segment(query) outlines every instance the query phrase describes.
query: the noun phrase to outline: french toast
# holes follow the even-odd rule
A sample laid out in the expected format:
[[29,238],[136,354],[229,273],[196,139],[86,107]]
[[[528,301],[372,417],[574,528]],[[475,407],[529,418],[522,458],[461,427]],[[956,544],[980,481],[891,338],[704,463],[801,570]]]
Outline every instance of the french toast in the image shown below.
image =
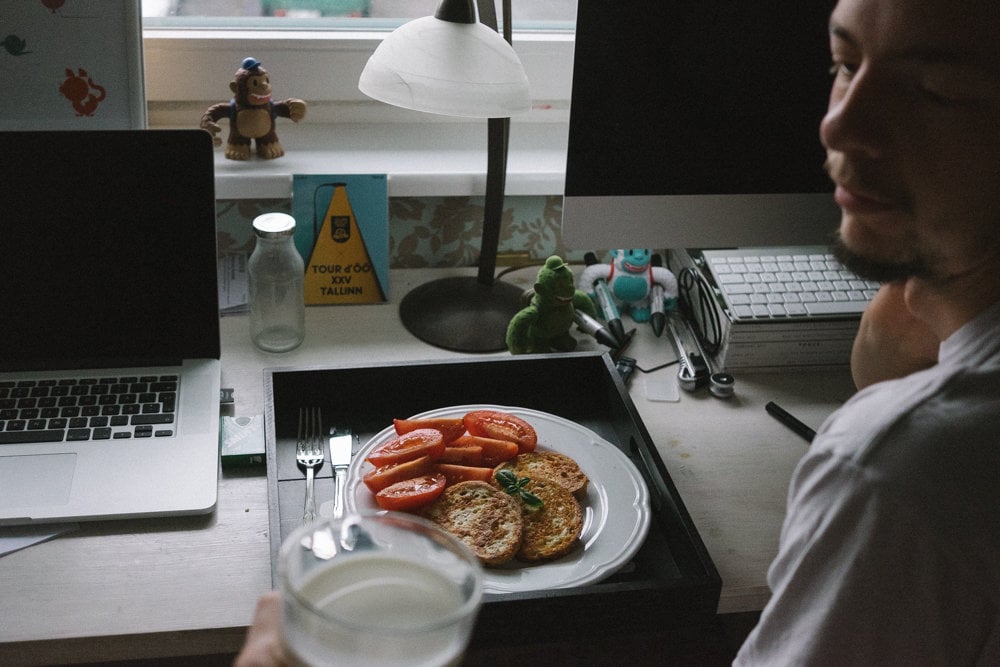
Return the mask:
[[451,485],[423,511],[426,517],[457,537],[470,547],[483,564],[487,566],[500,565],[512,559],[517,553],[521,545],[523,527],[520,502],[486,482],[468,481]]
[[544,478],[529,480],[525,488],[543,501],[543,506],[533,510],[525,508],[522,512],[523,532],[520,548],[516,555],[517,559],[526,562],[535,562],[551,560],[567,554],[575,545],[582,531],[583,525],[583,511],[576,497],[558,481]]
[[573,494],[581,494],[587,487],[588,479],[579,466],[571,457],[552,451],[535,451],[520,454],[514,458],[495,467],[494,472],[506,469],[511,470],[518,478],[527,477],[533,480],[540,479],[548,479],[558,482]]

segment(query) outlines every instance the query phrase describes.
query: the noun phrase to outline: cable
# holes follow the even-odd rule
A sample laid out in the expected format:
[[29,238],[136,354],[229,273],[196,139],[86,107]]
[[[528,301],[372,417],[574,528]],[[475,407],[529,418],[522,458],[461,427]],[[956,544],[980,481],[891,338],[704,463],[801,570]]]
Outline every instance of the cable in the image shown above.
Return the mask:
[[696,337],[706,353],[714,355],[719,351],[722,343],[722,327],[713,289],[700,271],[687,267],[682,269],[678,277],[681,310],[688,321],[694,324],[692,328]]

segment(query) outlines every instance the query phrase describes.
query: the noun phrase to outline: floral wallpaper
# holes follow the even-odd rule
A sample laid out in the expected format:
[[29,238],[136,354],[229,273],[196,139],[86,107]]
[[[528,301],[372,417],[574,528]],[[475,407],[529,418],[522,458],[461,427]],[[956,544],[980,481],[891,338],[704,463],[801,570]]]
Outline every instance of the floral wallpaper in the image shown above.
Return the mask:
[[[390,264],[391,268],[407,268],[475,266],[478,261],[483,213],[483,197],[394,197],[389,202]],[[581,261],[583,252],[568,252],[561,242],[560,229],[562,196],[521,196],[506,198],[499,245],[499,253],[527,254],[527,260],[540,262],[554,253],[570,261]],[[217,203],[218,223],[218,242],[220,255],[249,253],[253,246],[252,220],[261,213],[272,211],[291,213],[291,200],[222,200]]]

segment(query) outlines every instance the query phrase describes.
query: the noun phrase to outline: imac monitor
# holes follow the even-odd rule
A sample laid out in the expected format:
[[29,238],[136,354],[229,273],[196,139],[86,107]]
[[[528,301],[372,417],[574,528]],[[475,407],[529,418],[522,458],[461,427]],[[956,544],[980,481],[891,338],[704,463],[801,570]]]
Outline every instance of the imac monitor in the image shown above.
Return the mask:
[[824,152],[819,140],[819,124],[825,112],[831,86],[828,23],[834,0],[621,0],[612,4],[601,0],[579,0],[562,229],[564,244],[576,250],[642,247],[662,249],[827,244],[838,226],[839,212],[832,198],[832,185],[823,168]]

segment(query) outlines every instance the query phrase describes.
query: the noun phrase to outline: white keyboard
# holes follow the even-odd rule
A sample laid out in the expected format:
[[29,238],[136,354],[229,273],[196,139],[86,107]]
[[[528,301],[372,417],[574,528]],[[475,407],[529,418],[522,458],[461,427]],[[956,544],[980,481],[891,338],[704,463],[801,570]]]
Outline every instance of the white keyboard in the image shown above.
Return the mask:
[[862,279],[846,269],[822,246],[748,248],[701,251],[706,267],[722,293],[730,313],[736,320],[769,320],[798,318],[858,317],[880,286],[876,283]]

